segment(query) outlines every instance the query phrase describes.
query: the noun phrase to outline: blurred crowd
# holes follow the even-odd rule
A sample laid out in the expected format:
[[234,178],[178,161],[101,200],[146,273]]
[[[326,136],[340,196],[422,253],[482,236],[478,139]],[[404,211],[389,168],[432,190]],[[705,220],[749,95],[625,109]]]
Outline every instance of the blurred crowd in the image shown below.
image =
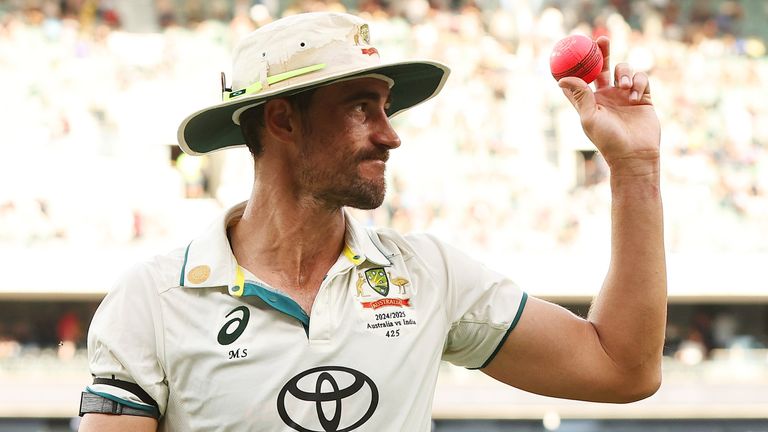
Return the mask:
[[71,360],[86,347],[87,329],[90,319],[98,305],[98,301],[82,302],[25,302],[0,302],[0,360],[48,355],[56,356],[61,360]]
[[608,245],[610,213],[606,166],[581,131],[578,119],[549,73],[548,59],[552,44],[570,32],[611,37],[613,63],[624,61],[651,76],[653,98],[662,122],[663,183],[669,251],[675,252],[768,252],[768,220],[768,65],[763,38],[742,33],[747,13],[737,1],[703,2],[649,1],[579,1],[509,0],[489,1],[363,0],[358,2],[298,1],[286,7],[275,1],[171,1],[20,0],[0,2],[0,83],[2,128],[0,178],[0,244],[25,245],[55,242],[118,244],[177,234],[180,202],[203,199],[211,203],[192,215],[204,225],[218,209],[247,198],[251,176],[247,152],[228,152],[197,159],[180,155],[174,144],[177,124],[188,114],[220,99],[219,71],[228,70],[232,45],[243,35],[281,15],[314,10],[356,11],[371,21],[372,40],[384,58],[423,57],[444,61],[453,72],[441,96],[393,119],[404,145],[391,155],[388,198],[380,210],[355,213],[367,222],[392,226],[403,231],[428,230],[478,253],[499,255],[513,251],[571,251],[585,254]]

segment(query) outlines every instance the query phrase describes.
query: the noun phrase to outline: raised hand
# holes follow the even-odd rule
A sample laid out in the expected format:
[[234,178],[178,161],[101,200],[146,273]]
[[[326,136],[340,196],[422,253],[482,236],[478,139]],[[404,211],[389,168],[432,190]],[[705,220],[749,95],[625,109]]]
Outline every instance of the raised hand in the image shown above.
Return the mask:
[[595,83],[597,90],[593,91],[581,78],[569,77],[561,79],[558,83],[566,96],[578,112],[583,129],[588,137],[595,145],[604,157],[614,174],[620,169],[631,175],[643,175],[650,168],[656,171],[658,164],[660,136],[660,124],[652,104],[648,76],[643,73],[634,73],[631,67],[625,63],[617,64],[612,75],[610,67],[610,43],[608,37],[599,37],[597,43],[604,57],[603,68]]

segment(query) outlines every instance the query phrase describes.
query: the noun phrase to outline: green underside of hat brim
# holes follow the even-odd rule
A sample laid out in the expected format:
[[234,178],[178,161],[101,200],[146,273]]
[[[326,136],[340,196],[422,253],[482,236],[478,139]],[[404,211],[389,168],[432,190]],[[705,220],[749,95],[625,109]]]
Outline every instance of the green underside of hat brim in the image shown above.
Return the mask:
[[179,144],[185,152],[192,154],[203,154],[227,148],[244,145],[244,140],[240,126],[234,123],[232,119],[233,113],[240,108],[273,98],[284,97],[324,85],[340,79],[375,73],[390,77],[395,83],[391,90],[391,104],[388,113],[390,117],[431,98],[440,91],[449,73],[448,68],[438,63],[428,62],[408,62],[376,67],[352,73],[333,76],[317,82],[309,82],[299,87],[288,88],[280,92],[253,95],[235,103],[222,104],[197,112],[186,119],[179,129]]

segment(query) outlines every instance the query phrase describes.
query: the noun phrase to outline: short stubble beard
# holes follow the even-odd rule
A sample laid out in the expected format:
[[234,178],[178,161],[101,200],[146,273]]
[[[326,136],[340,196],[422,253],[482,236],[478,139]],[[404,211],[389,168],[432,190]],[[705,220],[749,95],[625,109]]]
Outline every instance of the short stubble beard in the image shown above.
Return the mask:
[[[348,155],[337,165],[338,169],[322,169],[312,164],[303,163],[298,171],[299,181],[314,198],[328,207],[335,209],[347,206],[364,210],[369,210],[377,208],[382,205],[386,192],[386,182],[383,175],[380,179],[367,180],[360,177],[358,173],[359,164],[363,161],[373,159],[386,161],[389,152],[384,151],[360,153],[352,155]],[[310,160],[307,153],[302,152],[301,158],[302,162]]]

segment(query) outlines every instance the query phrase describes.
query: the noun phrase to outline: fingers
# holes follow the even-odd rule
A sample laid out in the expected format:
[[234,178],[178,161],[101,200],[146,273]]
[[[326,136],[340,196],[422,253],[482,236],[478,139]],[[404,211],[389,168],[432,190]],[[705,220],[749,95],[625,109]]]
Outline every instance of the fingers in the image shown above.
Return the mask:
[[[632,67],[627,63],[620,63],[616,65],[612,73],[610,63],[610,40],[605,36],[599,36],[596,41],[603,57],[603,64],[600,73],[595,81],[596,91],[613,87],[626,91],[622,94],[627,95],[630,104],[639,103],[650,103],[650,89],[648,77],[645,73],[635,73]],[[560,80],[558,84],[562,88],[565,95],[580,114],[587,114],[596,108],[595,95],[590,88],[583,80],[573,77],[567,77]]]
[[621,63],[617,64],[611,77],[610,56],[610,40],[605,36],[600,36],[596,42],[603,56],[603,65],[600,74],[596,80],[596,89],[606,88],[612,85],[620,89],[629,90],[629,100],[632,102],[637,102],[650,97],[650,89],[648,83],[648,77],[643,73],[635,74],[632,68],[626,63]]
[[639,102],[645,97],[650,97],[650,90],[648,76],[644,73],[635,73],[631,67],[625,63],[621,63],[616,66],[614,73],[614,86],[623,90],[628,90],[628,97],[631,102]]
[[610,40],[605,36],[600,36],[596,41],[603,57],[603,63],[600,75],[596,78],[595,83],[597,89],[607,87],[611,85],[610,56]]
[[564,94],[579,113],[582,116],[594,111],[595,107],[596,107],[595,96],[591,89],[586,82],[579,78],[575,77],[564,77],[557,83],[562,89]]
[[636,73],[632,81],[631,92],[630,90],[629,98],[630,102],[637,103],[641,102],[644,103],[650,103],[650,85],[648,77],[645,73]]
[[633,69],[626,63],[620,63],[615,66],[614,72],[614,86],[623,89],[629,89],[633,87],[633,80],[632,80],[634,73]]

